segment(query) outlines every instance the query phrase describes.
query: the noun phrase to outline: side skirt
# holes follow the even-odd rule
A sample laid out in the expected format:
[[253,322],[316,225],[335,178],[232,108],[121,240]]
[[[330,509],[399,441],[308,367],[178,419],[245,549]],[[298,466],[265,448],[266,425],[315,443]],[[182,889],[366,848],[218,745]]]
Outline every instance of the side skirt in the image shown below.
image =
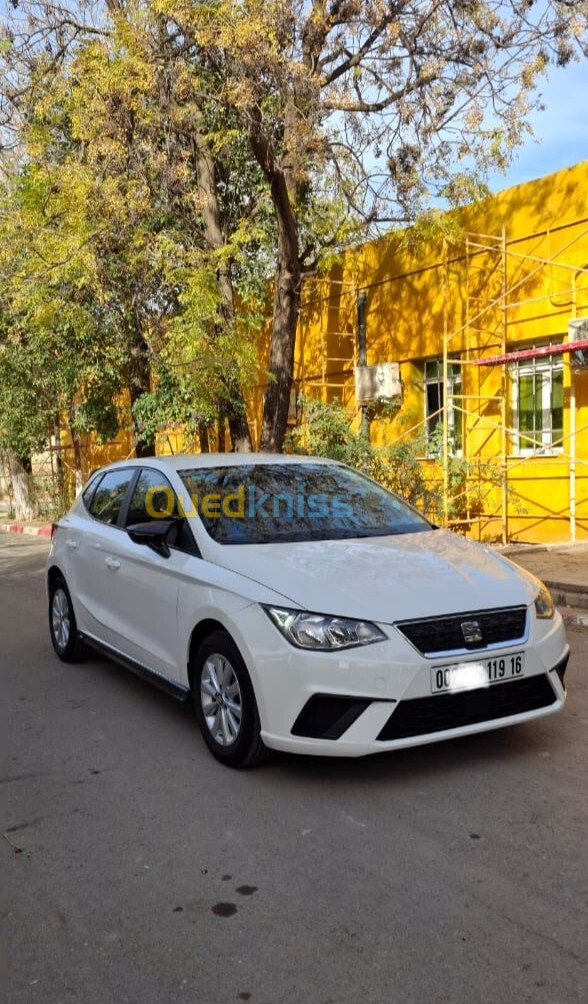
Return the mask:
[[126,668],[157,687],[176,699],[184,702],[188,700],[190,693],[189,689],[183,685],[171,680],[158,672],[127,656],[116,649],[90,635],[80,632],[80,636],[87,645]]

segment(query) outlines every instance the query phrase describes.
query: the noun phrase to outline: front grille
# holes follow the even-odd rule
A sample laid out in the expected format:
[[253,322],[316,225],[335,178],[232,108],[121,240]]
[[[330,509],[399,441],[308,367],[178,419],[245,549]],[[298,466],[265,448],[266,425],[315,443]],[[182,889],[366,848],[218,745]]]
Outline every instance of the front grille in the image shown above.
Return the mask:
[[315,694],[307,702],[298,716],[291,730],[293,735],[303,737],[336,740],[348,729],[372,702],[370,698],[359,698],[334,695],[327,695]]
[[[436,653],[463,650],[479,650],[491,645],[519,642],[525,636],[527,609],[523,606],[479,611],[468,611],[467,613],[401,622],[395,625],[422,654],[428,655]],[[464,638],[462,623],[477,621],[482,637],[481,641],[467,644]]]
[[456,693],[401,701],[377,737],[377,741],[389,741],[444,731],[515,715],[549,706],[558,699],[546,675],[541,674],[529,678]]

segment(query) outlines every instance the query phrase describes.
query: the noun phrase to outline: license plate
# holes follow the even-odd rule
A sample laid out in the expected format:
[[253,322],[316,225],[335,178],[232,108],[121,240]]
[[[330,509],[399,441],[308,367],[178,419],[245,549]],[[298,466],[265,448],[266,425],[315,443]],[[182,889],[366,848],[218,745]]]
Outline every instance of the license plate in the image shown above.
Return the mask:
[[475,689],[488,686],[495,683],[504,682],[522,678],[525,674],[524,653],[514,653],[506,656],[484,659],[479,661],[455,664],[431,669],[431,690],[433,694]]

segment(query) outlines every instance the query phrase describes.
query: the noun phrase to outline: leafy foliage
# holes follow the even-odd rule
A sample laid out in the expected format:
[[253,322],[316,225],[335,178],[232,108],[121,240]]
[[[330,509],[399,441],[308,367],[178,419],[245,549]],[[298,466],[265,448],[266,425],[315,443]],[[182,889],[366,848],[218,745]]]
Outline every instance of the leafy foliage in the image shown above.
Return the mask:
[[305,420],[288,435],[285,445],[286,451],[325,457],[344,463],[361,471],[397,493],[413,504],[428,512],[435,508],[436,498],[428,484],[418,457],[423,455],[423,443],[421,439],[407,440],[400,445],[378,448],[372,445],[367,438],[352,428],[350,415],[338,400],[326,403],[314,398],[302,398]]
[[[7,60],[9,82],[19,70],[20,99],[15,88],[13,127],[19,143],[19,158],[2,157],[8,180],[4,194],[2,223],[4,252],[0,282],[6,335],[23,356],[33,337],[44,366],[35,368],[32,396],[52,399],[52,411],[65,411],[72,434],[97,433],[102,439],[113,435],[122,416],[121,391],[129,390],[136,440],[152,444],[156,428],[196,415],[210,423],[221,405],[226,414],[241,416],[247,438],[240,382],[252,380],[258,371],[253,333],[260,327],[259,296],[266,278],[258,270],[268,226],[254,172],[243,152],[243,138],[203,112],[201,69],[171,44],[163,23],[146,4],[129,3],[99,29],[85,23],[56,54],[52,42],[38,49],[24,39]],[[58,7],[45,7],[42,35],[48,39],[70,29],[58,23]],[[255,201],[255,219],[246,212]],[[61,12],[68,24],[74,14]]]

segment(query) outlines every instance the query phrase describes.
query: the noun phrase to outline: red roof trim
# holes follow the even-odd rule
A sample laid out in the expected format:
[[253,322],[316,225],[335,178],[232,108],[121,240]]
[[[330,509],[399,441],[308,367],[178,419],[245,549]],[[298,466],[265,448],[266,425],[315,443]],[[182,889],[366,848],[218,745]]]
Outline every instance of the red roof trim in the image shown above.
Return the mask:
[[558,355],[583,350],[588,350],[588,338],[570,342],[536,348],[516,351],[500,355],[470,361],[473,365],[480,366],[490,366],[513,361]]

